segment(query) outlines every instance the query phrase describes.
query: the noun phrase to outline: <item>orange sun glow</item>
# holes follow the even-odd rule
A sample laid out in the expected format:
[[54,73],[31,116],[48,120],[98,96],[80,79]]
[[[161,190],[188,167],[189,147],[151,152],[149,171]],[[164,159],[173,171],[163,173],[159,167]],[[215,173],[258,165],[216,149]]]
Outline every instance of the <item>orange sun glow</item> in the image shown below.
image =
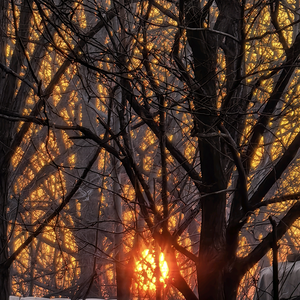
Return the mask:
[[[156,266],[155,259],[155,254],[150,252],[149,249],[145,249],[142,253],[142,257],[136,264],[136,271],[138,279],[138,283],[142,288],[144,290],[155,290],[156,288],[156,279],[155,270]],[[160,277],[160,281],[164,286],[165,288],[166,284],[165,281],[168,277],[168,275],[169,269],[163,253],[160,253],[159,258]]]

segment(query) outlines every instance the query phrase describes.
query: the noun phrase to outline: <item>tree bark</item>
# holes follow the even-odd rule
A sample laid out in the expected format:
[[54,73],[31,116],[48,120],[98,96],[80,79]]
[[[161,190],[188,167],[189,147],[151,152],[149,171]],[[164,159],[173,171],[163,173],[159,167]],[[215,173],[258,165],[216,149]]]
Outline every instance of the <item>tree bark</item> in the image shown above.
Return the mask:
[[10,286],[9,275],[9,270],[1,265],[0,266],[0,298],[4,300],[9,300],[10,291],[9,286]]
[[[232,265],[235,258],[235,251],[238,243],[229,251],[227,243],[225,214],[226,202],[226,192],[221,192],[226,189],[229,177],[225,173],[225,167],[231,163],[226,156],[222,142],[219,136],[217,98],[216,92],[217,68],[217,55],[219,47],[231,50],[225,51],[226,63],[226,82],[227,94],[233,94],[227,100],[226,105],[221,108],[225,111],[230,110],[231,120],[227,120],[224,124],[230,123],[229,133],[235,142],[240,138],[236,133],[240,127],[235,118],[239,117],[241,99],[238,90],[232,91],[235,87],[235,83],[239,77],[241,69],[239,57],[241,49],[237,42],[230,38],[205,30],[196,30],[208,28],[204,24],[206,18],[209,13],[209,3],[201,9],[197,1],[189,1],[186,17],[186,23],[188,27],[194,29],[187,29],[187,38],[193,54],[194,62],[194,74],[199,87],[193,95],[194,111],[194,135],[198,137],[198,141],[200,156],[202,182],[208,194],[202,198],[202,224],[200,237],[199,260],[197,268],[199,300],[207,300],[234,299],[240,279],[232,273]],[[216,30],[229,34],[237,39],[241,38],[240,6],[238,2],[230,3],[226,1],[218,1],[219,15],[214,26]]]
[[[6,214],[7,206],[7,196],[8,178],[8,174],[7,170],[9,166],[9,163],[0,160],[0,212],[1,216],[0,221],[0,299],[7,300],[9,299],[9,293],[10,289],[9,280],[9,269],[5,265],[6,260],[7,262],[8,256],[8,252],[7,229],[7,212]],[[2,140],[0,134],[0,140]],[[0,151],[0,157],[2,156]]]

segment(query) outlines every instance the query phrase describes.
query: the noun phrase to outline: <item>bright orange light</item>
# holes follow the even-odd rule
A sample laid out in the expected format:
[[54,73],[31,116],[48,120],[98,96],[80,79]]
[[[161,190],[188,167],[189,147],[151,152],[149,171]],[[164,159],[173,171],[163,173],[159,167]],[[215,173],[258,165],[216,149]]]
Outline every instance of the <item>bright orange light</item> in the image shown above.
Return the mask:
[[[155,271],[156,267],[155,258],[155,254],[151,253],[149,249],[145,249],[142,253],[142,257],[136,264],[136,270],[138,281],[138,285],[142,287],[143,290],[155,290],[156,288],[156,278]],[[164,288],[166,286],[165,281],[167,279],[169,270],[167,263],[164,258],[164,254],[160,252],[159,258],[160,278],[160,282],[164,284]]]

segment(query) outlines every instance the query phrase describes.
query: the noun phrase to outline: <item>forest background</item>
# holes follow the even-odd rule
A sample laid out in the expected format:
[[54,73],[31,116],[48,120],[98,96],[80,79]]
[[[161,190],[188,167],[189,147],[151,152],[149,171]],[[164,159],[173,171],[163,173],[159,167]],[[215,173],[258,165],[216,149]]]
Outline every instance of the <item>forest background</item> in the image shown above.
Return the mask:
[[105,0],[43,0],[0,0],[0,299],[8,299],[9,294],[44,297],[61,296],[76,299],[90,297],[128,299],[133,298],[227,300],[252,298],[255,292],[259,269],[271,263],[272,255],[270,250],[272,238],[270,216],[276,229],[280,261],[285,261],[288,254],[299,252],[299,219],[300,215],[299,168],[300,129],[299,124],[299,57],[300,51],[299,0],[186,0],[113,1]]

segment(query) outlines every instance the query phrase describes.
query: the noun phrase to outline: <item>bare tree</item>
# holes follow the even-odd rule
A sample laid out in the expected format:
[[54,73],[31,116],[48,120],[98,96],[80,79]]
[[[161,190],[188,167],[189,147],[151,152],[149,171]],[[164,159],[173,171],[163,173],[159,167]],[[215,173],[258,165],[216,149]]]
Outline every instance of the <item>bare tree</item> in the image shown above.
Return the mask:
[[[0,298],[8,299],[9,291],[25,295],[69,296],[75,299],[93,296],[128,299],[132,296],[142,297],[200,299],[233,299],[251,296],[251,282],[248,272],[255,272],[268,258],[272,239],[269,216],[276,221],[280,258],[299,249],[297,240],[300,212],[298,182],[299,118],[299,62],[300,46],[298,1],[194,1],[100,1],[4,0],[0,2],[1,37],[0,45],[0,183],[1,222],[0,231]],[[149,266],[144,250],[152,254],[156,267],[149,273],[136,267],[139,261]],[[161,281],[162,270],[157,266],[162,253],[168,265],[168,275]]]

